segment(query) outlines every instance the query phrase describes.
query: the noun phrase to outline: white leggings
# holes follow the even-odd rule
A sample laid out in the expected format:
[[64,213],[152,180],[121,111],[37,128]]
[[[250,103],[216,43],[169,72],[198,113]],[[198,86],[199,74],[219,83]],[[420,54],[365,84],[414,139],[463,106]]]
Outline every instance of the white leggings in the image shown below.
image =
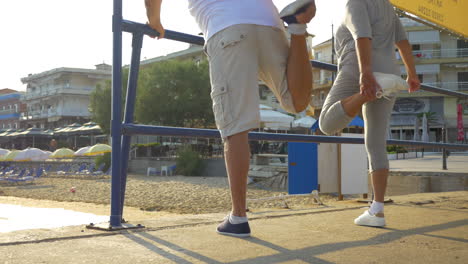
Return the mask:
[[[369,162],[369,168],[371,172],[380,169],[388,169],[389,165],[386,148],[386,142],[388,131],[388,127],[389,121],[395,100],[395,97],[388,99],[382,98],[364,104],[362,111],[365,124],[365,144]],[[353,117],[348,116],[342,107],[341,100],[351,96],[359,92],[359,75],[356,71],[357,64],[355,67],[346,66],[339,70],[337,77],[327,97],[323,106],[319,121],[320,129],[323,133],[330,135],[340,131],[348,125],[352,121]]]

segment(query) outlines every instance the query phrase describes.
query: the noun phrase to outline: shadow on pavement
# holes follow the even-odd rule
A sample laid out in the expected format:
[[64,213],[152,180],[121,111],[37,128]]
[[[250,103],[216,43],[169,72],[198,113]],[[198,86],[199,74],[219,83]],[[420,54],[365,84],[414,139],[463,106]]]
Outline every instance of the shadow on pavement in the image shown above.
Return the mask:
[[[408,236],[417,235],[421,235],[450,240],[468,244],[468,240],[437,235],[427,234],[426,233],[464,226],[468,225],[468,219],[441,224],[405,230],[386,228],[389,232],[377,235],[371,238],[364,240],[335,243],[331,243],[295,250],[291,250],[255,237],[244,239],[239,239],[239,244],[243,240],[269,248],[280,253],[232,262],[220,262],[211,258],[164,240],[146,232],[137,232],[124,235],[131,240],[139,244],[160,255],[177,263],[192,263],[182,258],[168,252],[146,240],[149,240],[165,247],[209,264],[229,263],[234,264],[247,264],[256,263],[263,264],[275,263],[298,260],[308,263],[328,264],[333,263],[314,256],[323,254],[357,247],[378,245],[388,243],[402,238]],[[371,228],[369,227],[357,227],[360,228]]]

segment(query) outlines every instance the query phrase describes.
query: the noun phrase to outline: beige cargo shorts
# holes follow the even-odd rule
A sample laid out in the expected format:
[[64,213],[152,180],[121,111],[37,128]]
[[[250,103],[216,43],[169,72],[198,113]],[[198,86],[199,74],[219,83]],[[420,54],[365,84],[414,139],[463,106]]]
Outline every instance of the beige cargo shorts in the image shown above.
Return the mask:
[[284,29],[248,24],[242,24],[229,27],[217,33],[208,40],[205,49],[209,59],[211,84],[211,95],[216,123],[223,139],[236,134],[260,127],[259,98],[259,80],[263,81],[272,91],[280,103],[281,107],[288,112],[295,113],[291,95],[287,87],[287,81],[286,74],[289,45]]

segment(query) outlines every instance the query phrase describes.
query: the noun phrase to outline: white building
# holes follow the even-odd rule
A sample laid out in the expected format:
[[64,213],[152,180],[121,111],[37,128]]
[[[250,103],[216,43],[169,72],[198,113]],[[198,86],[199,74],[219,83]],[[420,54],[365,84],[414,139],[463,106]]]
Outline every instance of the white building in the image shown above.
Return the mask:
[[[407,18],[401,18],[402,23],[408,34],[408,39],[412,45],[417,74],[422,83],[446,89],[468,93],[468,43],[453,36]],[[465,131],[468,126],[468,105],[457,98],[434,93],[421,91],[413,94],[402,92],[396,101],[391,121],[392,137],[408,140],[413,138],[416,119],[418,114],[425,112],[433,112],[429,133],[430,141],[442,141],[442,127],[447,127],[449,142],[455,142],[457,137],[457,104],[461,103],[464,108],[464,123]],[[406,74],[404,66],[398,53],[397,53],[403,78]]]
[[26,104],[26,109],[21,116],[21,126],[24,128],[30,127],[47,128],[53,128],[65,126],[75,122],[82,123],[88,122],[91,117],[89,110],[90,94],[99,82],[111,79],[111,66],[106,64],[98,64],[95,69],[65,68],[64,67],[51,70],[36,74],[31,74],[27,77],[22,78],[21,81],[28,86],[26,92],[22,97],[22,101]]

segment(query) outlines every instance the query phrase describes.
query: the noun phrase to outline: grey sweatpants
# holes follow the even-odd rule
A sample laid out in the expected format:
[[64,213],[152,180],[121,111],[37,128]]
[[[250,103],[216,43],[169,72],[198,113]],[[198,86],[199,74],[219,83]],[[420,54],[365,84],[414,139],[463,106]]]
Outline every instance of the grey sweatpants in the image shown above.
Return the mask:
[[[383,98],[369,102],[364,105],[362,111],[365,123],[365,144],[369,162],[370,172],[381,169],[388,169],[389,165],[386,148],[386,142],[388,130],[387,128],[395,100],[394,96],[391,100]],[[353,117],[348,116],[345,112],[340,101],[359,92],[359,74],[354,67],[346,66],[339,70],[337,77],[323,105],[319,121],[320,130],[326,134],[330,135],[340,131],[348,125],[352,121]]]

